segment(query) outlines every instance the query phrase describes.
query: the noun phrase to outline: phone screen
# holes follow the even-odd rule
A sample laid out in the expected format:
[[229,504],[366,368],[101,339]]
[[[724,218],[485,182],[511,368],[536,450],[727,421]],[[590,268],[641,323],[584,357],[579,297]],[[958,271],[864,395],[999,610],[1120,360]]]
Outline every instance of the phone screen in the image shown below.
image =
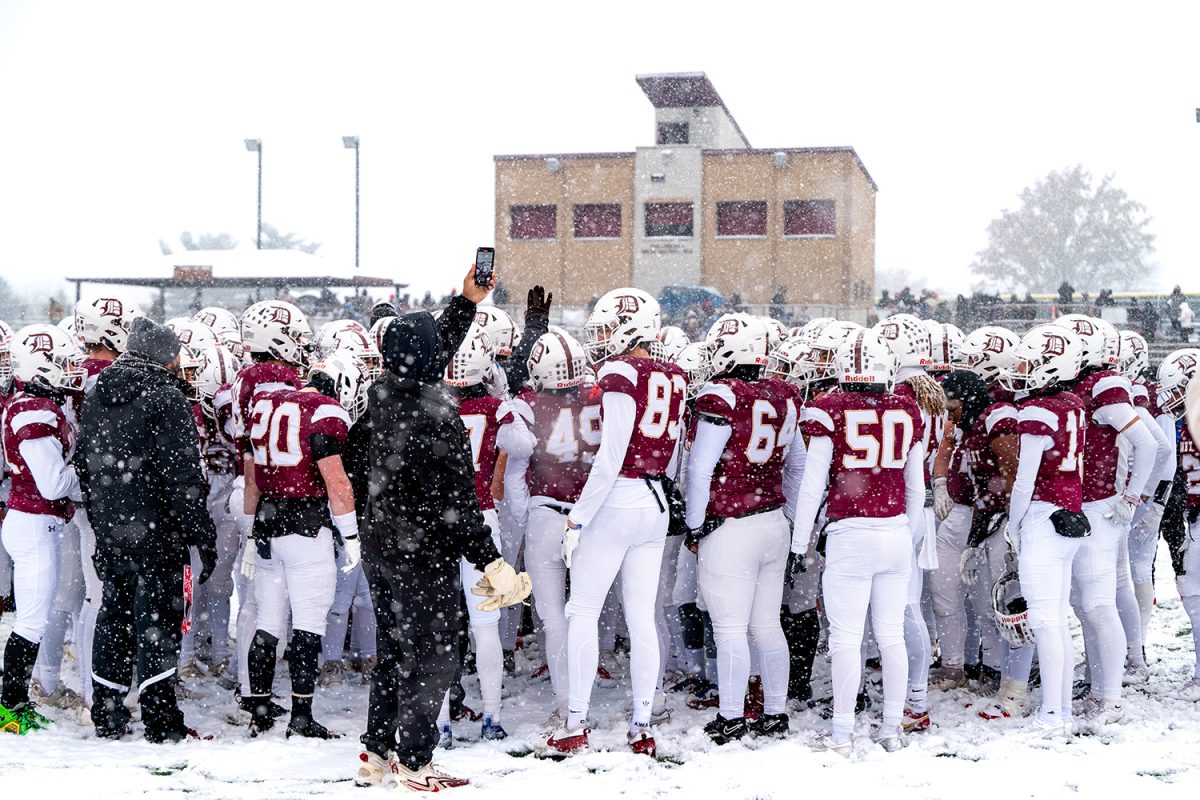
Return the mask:
[[481,247],[477,249],[475,260],[475,284],[481,286],[485,286],[489,284],[492,278],[494,271],[494,248],[486,247]]

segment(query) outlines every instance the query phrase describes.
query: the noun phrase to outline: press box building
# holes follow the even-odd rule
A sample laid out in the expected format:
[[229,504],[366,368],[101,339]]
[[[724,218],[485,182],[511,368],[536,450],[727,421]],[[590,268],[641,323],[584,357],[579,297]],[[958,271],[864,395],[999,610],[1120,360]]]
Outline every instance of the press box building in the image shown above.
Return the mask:
[[751,303],[768,303],[780,284],[788,287],[788,301],[847,307],[868,307],[874,294],[874,234],[876,185],[852,147],[753,148],[706,75],[702,73],[639,75],[636,80],[655,109],[655,143],[632,152],[495,155],[495,244],[504,282],[511,287],[545,284],[565,306],[580,306],[611,288],[630,284],[656,294],[664,285],[707,285]]

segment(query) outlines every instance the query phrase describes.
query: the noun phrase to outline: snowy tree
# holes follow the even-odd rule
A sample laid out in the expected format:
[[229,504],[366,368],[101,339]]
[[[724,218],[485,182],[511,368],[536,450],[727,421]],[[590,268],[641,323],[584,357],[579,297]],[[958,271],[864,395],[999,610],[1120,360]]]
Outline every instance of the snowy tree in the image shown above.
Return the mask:
[[281,233],[277,228],[265,222],[262,227],[262,249],[296,249],[311,254],[316,252],[321,246],[321,242],[314,242],[300,238],[298,234],[292,233]]
[[1146,230],[1151,222],[1144,207],[1113,185],[1111,174],[1094,186],[1091,174],[1079,165],[1063,171],[1053,172],[1020,193],[1021,206],[1015,210],[1005,210],[988,225],[989,245],[977,255],[971,269],[997,289],[1043,292],[1055,291],[1064,281],[1081,291],[1097,291],[1102,288],[1128,289],[1136,283],[1144,283],[1152,271],[1146,261],[1153,252],[1154,236]]

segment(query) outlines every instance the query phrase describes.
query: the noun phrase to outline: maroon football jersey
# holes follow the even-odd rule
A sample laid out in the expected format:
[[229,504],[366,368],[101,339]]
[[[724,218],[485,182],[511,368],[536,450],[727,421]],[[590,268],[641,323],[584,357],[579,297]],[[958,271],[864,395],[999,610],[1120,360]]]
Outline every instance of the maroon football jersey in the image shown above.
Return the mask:
[[1052,447],[1043,453],[1034,488],[1032,499],[1047,502],[1073,512],[1081,511],[1085,447],[1087,434],[1086,415],[1083,401],[1073,393],[1063,391],[1049,395],[1026,398],[1021,404],[1017,422],[1018,435],[1026,434],[1052,437]]
[[1191,435],[1187,424],[1183,423],[1180,427],[1180,435],[1178,445],[1178,453],[1180,461],[1180,468],[1184,475],[1186,483],[1186,503],[1188,507],[1195,507],[1200,506],[1200,449]]
[[8,508],[32,514],[45,514],[68,520],[73,514],[73,505],[69,498],[49,500],[42,497],[20,451],[21,442],[45,438],[52,438],[62,450],[64,461],[70,461],[75,446],[75,434],[61,407],[49,398],[31,395],[18,391],[9,399],[4,408],[2,433],[5,459],[11,480]]
[[548,497],[563,503],[574,503],[582,490],[601,439],[600,405],[591,395],[590,389],[582,388],[557,392],[535,392],[527,387],[518,397],[528,405],[532,413],[530,428],[537,442],[530,460],[527,478],[530,495],[534,497]]
[[783,507],[782,478],[785,454],[795,435],[797,410],[800,404],[798,387],[776,381],[761,381],[750,383],[734,379],[719,379],[705,385],[698,394],[695,405],[697,415],[719,418],[728,424],[731,436],[715,469],[709,491],[708,516],[735,517]]
[[682,430],[682,421],[687,383],[686,374],[676,365],[651,359],[632,356],[621,356],[608,360],[598,372],[597,385],[601,393],[613,392],[631,396],[636,406],[633,429],[620,473],[621,477],[629,478],[665,476]]
[[891,517],[906,513],[906,488],[904,472],[912,446],[926,437],[921,413],[912,399],[891,393],[863,392],[835,392],[815,400],[806,409],[801,429],[808,437],[829,436],[833,445],[833,458],[830,466],[828,502],[826,512],[829,519]]
[[1132,382],[1131,398],[1136,407],[1146,409],[1153,420],[1166,413],[1159,406],[1157,401],[1158,387],[1157,382],[1147,381],[1143,379],[1139,379]]
[[985,512],[999,512],[1008,508],[1010,498],[992,445],[1000,435],[1017,435],[1017,407],[1010,402],[996,402],[984,410],[975,421],[971,431],[963,441],[962,446],[966,453],[972,479],[974,507]]
[[1102,370],[1088,375],[1078,382],[1073,391],[1084,403],[1087,422],[1087,432],[1086,465],[1083,471],[1083,502],[1089,502],[1110,498],[1118,493],[1116,483],[1119,459],[1118,438],[1119,431],[1111,426],[1098,424],[1092,420],[1092,412],[1105,406],[1116,404],[1132,405],[1129,381],[1111,370]]
[[251,413],[256,396],[261,392],[267,392],[282,389],[300,389],[299,376],[294,368],[270,363],[257,363],[244,367],[233,381],[231,389],[233,400],[231,411],[235,444],[239,453],[245,455],[250,453],[251,447],[248,439]]
[[258,393],[250,419],[249,439],[253,448],[255,484],[262,496],[269,498],[317,498],[326,496],[326,489],[312,451],[312,436],[321,435],[333,438],[344,446],[349,431],[350,423],[349,415],[336,400],[314,391],[282,389],[277,391]]
[[974,497],[974,489],[969,470],[967,452],[964,444],[965,436],[961,440],[955,443],[948,468],[947,481],[947,490],[954,503],[961,505],[972,505]]
[[491,486],[498,456],[496,440],[501,427],[514,421],[514,415],[510,404],[496,397],[485,396],[470,398],[459,398],[459,414],[468,433],[472,452],[476,490],[481,510],[495,509],[495,501],[491,494]]

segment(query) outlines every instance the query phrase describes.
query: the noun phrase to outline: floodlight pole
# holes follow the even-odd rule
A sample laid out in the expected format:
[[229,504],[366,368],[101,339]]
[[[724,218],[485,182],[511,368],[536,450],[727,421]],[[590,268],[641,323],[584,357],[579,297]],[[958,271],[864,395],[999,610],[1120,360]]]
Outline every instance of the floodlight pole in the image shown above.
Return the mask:
[[354,150],[355,156],[355,269],[358,269],[360,262],[360,171],[359,138],[355,136],[342,136],[345,148]]
[[248,151],[257,153],[257,228],[256,249],[261,249],[263,224],[262,221],[262,142],[258,139],[245,139],[245,145]]

